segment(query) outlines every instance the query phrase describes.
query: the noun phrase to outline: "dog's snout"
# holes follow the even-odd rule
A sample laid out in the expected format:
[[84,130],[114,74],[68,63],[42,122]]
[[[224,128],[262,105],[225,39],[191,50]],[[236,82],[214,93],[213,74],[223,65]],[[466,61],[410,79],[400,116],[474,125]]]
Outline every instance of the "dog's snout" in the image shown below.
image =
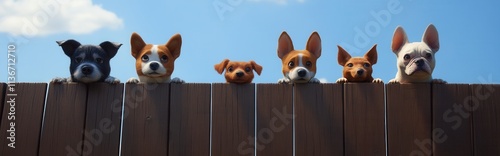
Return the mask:
[[155,62],[154,62],[150,64],[150,69],[153,70],[157,70],[159,68],[159,64]]
[[305,77],[307,73],[308,72],[304,69],[300,69],[299,71],[298,69],[298,76],[303,77]]
[[359,69],[358,68],[357,75],[363,75],[364,71],[365,70]]
[[91,66],[85,65],[81,68],[83,74],[88,75],[92,74],[93,70],[93,68]]
[[417,60],[416,63],[418,67],[422,67],[425,63],[424,60],[420,59],[421,60]]
[[240,71],[241,72],[237,72],[236,75],[237,77],[241,77],[244,76],[244,73]]

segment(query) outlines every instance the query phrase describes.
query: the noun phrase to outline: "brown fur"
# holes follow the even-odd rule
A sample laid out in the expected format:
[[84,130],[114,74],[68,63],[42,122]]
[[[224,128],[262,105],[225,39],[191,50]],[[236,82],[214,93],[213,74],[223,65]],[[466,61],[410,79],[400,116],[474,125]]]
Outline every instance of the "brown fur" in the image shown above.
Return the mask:
[[[362,57],[353,57],[345,50],[340,46],[338,46],[339,50],[338,55],[338,61],[339,65],[343,66],[343,77],[336,81],[339,83],[344,83],[344,81],[349,82],[375,82],[372,76],[373,69],[372,66],[377,63],[377,55],[376,44]],[[379,83],[380,79],[377,79],[376,82]],[[362,72],[361,74],[358,72]]]
[[[228,59],[224,59],[221,63],[214,65],[215,70],[220,74],[221,74],[225,71],[226,71],[224,75],[227,83],[235,83],[242,84],[251,83],[254,77],[253,71],[254,71],[259,75],[260,75],[263,68],[263,67],[259,65],[253,61],[245,62],[241,62],[231,61]],[[244,74],[240,77],[237,76],[238,71]]]

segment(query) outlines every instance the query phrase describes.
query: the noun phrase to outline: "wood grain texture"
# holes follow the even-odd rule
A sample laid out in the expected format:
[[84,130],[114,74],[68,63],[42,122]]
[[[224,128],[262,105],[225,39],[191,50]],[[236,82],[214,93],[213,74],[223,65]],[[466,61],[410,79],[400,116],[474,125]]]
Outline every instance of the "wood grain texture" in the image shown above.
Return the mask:
[[368,83],[357,83],[355,84],[344,84],[344,113],[345,151],[345,155],[352,156],[364,156],[368,155],[373,156],[385,156],[385,112],[384,84]]
[[500,85],[483,84],[485,85],[471,85],[471,96],[465,100],[469,102],[469,107],[465,107],[464,106],[465,110],[472,111],[473,116],[474,150],[474,155],[479,156],[488,155],[500,155],[500,89]]
[[262,156],[293,156],[293,85],[275,84],[257,84],[257,113],[256,111],[257,118],[257,155]]
[[436,156],[461,155],[472,155],[473,150],[472,135],[472,116],[470,112],[464,111],[457,111],[459,110],[463,110],[463,103],[469,103],[465,99],[471,95],[469,84],[432,84],[433,123],[433,130],[432,134],[433,140],[433,155]]
[[170,101],[170,115],[169,148],[169,156],[210,156],[210,128],[211,84],[171,84]]
[[125,89],[125,100],[123,120],[122,153],[123,156],[154,155],[168,155],[168,136],[169,114],[169,106],[170,84],[140,84],[126,84]]
[[87,87],[83,84],[74,83],[70,84],[55,84],[51,83],[49,86],[47,101],[45,111],[44,123],[40,142],[39,151],[40,156],[71,155],[76,155],[87,154],[92,151],[89,149],[82,149],[84,144],[83,139],[83,133],[85,122]]
[[344,155],[343,136],[344,132],[343,131],[343,89],[341,84],[295,84],[294,92],[294,96],[295,127],[295,136],[296,140],[295,144],[296,156],[317,156]]
[[255,126],[255,84],[249,84],[239,85],[235,84],[212,84],[212,155],[217,156],[255,155],[254,151],[254,147],[250,146],[255,144],[254,138]]
[[428,155],[432,154],[432,148],[431,133],[432,125],[431,94],[431,84],[387,84],[386,89],[387,113],[388,155]]
[[[38,152],[38,146],[42,122],[43,112],[45,100],[45,96],[47,87],[47,83],[17,83],[15,86],[15,92],[8,91],[5,93],[9,94],[13,93],[18,95],[16,96],[4,96],[7,98],[1,103],[5,102],[3,109],[2,123],[0,127],[1,132],[0,135],[0,155],[9,156],[21,155],[26,156],[36,156]],[[14,137],[15,148],[12,148],[7,145],[12,142],[6,137]],[[13,126],[9,124],[15,124]]]

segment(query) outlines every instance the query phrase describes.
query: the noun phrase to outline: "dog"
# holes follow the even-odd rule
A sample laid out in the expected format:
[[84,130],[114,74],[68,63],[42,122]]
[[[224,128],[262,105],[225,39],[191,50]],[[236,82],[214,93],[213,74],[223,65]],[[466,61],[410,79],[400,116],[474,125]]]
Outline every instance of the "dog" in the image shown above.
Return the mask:
[[377,52],[376,48],[377,46],[376,44],[362,57],[353,57],[345,50],[340,46],[338,46],[339,51],[338,54],[338,62],[343,68],[343,77],[338,79],[336,82],[338,83],[355,82],[365,82],[380,83],[384,83],[380,78],[375,79],[371,76],[373,71],[372,66],[377,63]]
[[110,60],[115,56],[122,44],[108,41],[105,41],[98,45],[81,45],[78,41],[71,39],[63,41],[56,41],[59,46],[61,46],[64,52],[70,59],[70,71],[71,77],[67,78],[54,78],[51,82],[55,83],[72,82],[87,83],[104,82],[112,84],[120,83],[121,81],[111,76],[109,76],[111,71]]
[[400,26],[397,27],[394,33],[392,41],[392,51],[397,55],[397,61],[398,71],[395,78],[389,81],[390,84],[404,83],[446,83],[446,81],[439,79],[433,79],[432,74],[435,67],[436,62],[435,55],[440,47],[439,41],[438,32],[436,28],[432,23],[426,29],[423,35],[422,42],[417,42],[409,43],[408,38],[403,28]]
[[130,78],[126,83],[137,83],[141,82],[146,83],[184,83],[184,81],[177,77],[171,80],[171,76],[174,70],[174,62],[180,55],[182,43],[182,39],[180,34],[173,35],[167,43],[163,45],[146,44],[143,40],[140,35],[134,32],[131,36],[131,52],[132,56],[136,59],[136,71],[138,75],[138,79],[134,78]]
[[226,71],[224,75],[225,75],[226,82],[229,83],[244,84],[251,83],[254,77],[253,71],[255,71],[259,76],[264,68],[253,61],[245,62],[241,62],[231,61],[228,59],[224,59],[221,63],[214,65],[215,70],[220,74],[221,74],[225,71]]
[[317,59],[321,56],[321,49],[322,51],[321,42],[321,38],[317,32],[313,32],[310,36],[307,42],[305,50],[295,50],[291,39],[289,35],[284,31],[280,36],[278,42],[278,47],[277,52],[278,56],[282,61],[282,70],[284,78],[278,80],[278,83],[282,84],[303,83],[321,83],[318,79],[314,77],[316,73],[316,63]]

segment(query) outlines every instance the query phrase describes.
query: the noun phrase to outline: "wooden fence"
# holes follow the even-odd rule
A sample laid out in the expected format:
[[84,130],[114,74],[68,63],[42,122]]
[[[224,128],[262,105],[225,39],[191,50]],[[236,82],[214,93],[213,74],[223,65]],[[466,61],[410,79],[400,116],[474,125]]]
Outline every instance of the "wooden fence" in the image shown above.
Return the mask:
[[0,156],[54,156],[77,155],[110,156],[117,155],[130,156],[159,155],[182,156],[225,156],[247,155],[270,156],[316,156],[357,155],[361,156],[384,155],[396,156],[405,155],[430,155],[439,156],[460,155],[495,156],[500,155],[500,85],[458,84],[433,85],[427,84],[399,85],[369,84],[315,84],[295,85],[263,84],[236,85],[226,84],[96,84],[90,85],[74,84],[17,83],[13,93],[6,84],[0,84],[0,98],[3,110],[0,114]]

